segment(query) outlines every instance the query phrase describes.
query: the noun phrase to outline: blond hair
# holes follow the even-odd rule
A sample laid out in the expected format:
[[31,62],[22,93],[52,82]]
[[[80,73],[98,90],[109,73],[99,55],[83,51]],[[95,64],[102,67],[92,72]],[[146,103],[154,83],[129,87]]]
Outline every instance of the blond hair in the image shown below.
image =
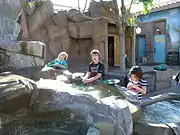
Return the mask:
[[99,50],[95,49],[94,49],[90,52],[90,56],[93,54],[98,54],[100,61],[101,59],[101,55]]
[[58,55],[58,59],[61,55],[65,55],[66,56],[65,59],[66,61],[68,58],[68,54],[66,52],[62,52]]

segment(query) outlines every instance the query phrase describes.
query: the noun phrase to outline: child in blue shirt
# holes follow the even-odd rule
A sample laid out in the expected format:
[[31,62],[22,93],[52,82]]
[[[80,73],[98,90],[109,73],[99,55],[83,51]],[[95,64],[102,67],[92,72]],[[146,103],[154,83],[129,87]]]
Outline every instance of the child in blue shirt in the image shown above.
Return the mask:
[[65,52],[61,52],[56,59],[52,61],[47,64],[48,67],[52,67],[56,69],[62,69],[66,70],[68,67],[67,62],[68,54]]

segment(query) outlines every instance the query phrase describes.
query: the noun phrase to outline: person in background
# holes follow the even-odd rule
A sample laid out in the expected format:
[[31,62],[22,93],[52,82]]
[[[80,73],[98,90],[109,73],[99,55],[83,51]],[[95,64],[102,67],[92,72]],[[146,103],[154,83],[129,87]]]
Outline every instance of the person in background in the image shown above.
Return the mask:
[[105,73],[105,71],[103,63],[101,61],[101,55],[99,51],[100,50],[95,49],[93,50],[92,50],[90,54],[92,62],[91,60],[91,64],[90,62],[88,70],[85,76],[83,77],[82,78],[82,82],[85,84],[90,83],[99,79],[104,79]]
[[130,69],[129,74],[129,81],[127,85],[127,88],[132,91],[138,93],[139,98],[140,100],[142,99],[142,95],[145,94],[146,94],[147,90],[147,82],[144,78],[143,80],[143,73],[140,67],[138,66],[134,66]]
[[62,69],[66,70],[68,67],[67,63],[68,55],[66,52],[61,52],[56,59],[52,61],[47,64],[48,67],[52,67],[56,69]]

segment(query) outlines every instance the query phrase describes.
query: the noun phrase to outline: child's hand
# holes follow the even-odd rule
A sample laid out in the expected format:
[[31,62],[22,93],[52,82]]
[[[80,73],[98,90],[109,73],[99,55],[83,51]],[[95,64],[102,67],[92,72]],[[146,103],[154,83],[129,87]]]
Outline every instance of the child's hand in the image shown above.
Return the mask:
[[60,64],[56,63],[55,62],[54,66],[58,66]]
[[85,84],[90,82],[90,79],[84,79],[81,81]]
[[133,85],[129,85],[128,88],[131,89],[135,89],[137,88]]
[[146,91],[145,91],[137,86],[135,85],[130,85],[130,88],[133,88],[139,91],[140,93],[145,94],[146,94]]

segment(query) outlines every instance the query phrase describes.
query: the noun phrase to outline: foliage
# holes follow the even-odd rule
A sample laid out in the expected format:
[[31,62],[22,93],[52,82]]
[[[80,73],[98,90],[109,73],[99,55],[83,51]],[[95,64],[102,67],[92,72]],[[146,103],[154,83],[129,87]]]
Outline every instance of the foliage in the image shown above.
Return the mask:
[[[132,2],[138,4],[143,3],[143,7],[145,8],[141,11],[141,14],[147,15],[146,14],[150,13],[150,12],[152,8],[153,6],[154,8],[153,1],[154,0],[135,0]],[[128,18],[127,23],[129,25],[134,25],[136,20],[137,14],[136,14],[132,15],[132,16]]]
[[147,14],[150,13],[151,8],[152,10],[153,4],[153,0],[139,0],[142,4],[143,2],[144,10],[142,12],[143,14]]
[[34,0],[33,2],[29,2],[24,6],[32,8],[35,4],[36,2]]

